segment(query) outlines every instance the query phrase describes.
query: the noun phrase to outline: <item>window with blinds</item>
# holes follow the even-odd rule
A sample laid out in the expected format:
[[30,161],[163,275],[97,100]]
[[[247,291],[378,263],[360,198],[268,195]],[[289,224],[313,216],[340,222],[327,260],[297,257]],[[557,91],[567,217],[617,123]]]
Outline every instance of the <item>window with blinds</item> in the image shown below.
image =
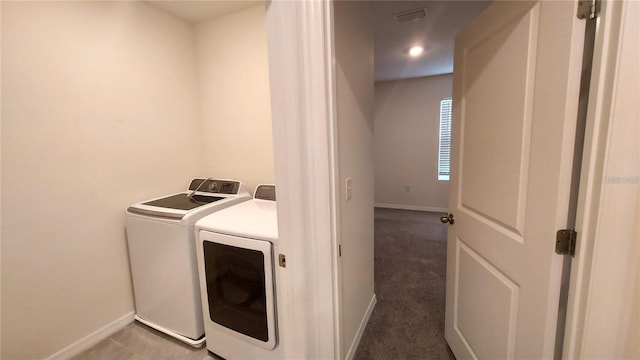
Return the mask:
[[452,98],[448,99],[442,99],[440,103],[440,117],[439,140],[438,163],[437,175],[439,180],[444,181],[450,181],[451,133]]

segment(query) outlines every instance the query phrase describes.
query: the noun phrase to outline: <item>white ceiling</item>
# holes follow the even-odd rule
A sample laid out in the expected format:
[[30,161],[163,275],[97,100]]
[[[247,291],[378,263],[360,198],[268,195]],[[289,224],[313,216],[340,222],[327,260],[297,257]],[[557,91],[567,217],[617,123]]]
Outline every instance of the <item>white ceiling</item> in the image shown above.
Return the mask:
[[[467,26],[473,18],[489,4],[489,0],[478,0],[462,1],[458,0],[438,1],[407,1],[403,0],[377,1],[373,2],[375,77],[376,81],[400,79],[449,73],[453,72],[453,45],[456,34]],[[172,0],[174,1],[146,1],[149,3],[190,23],[195,23],[238,11],[265,2],[244,0],[226,1],[215,0],[195,1]],[[394,15],[399,13],[422,8],[428,9],[425,19],[405,23],[397,24]],[[419,44],[425,47],[425,51],[419,58],[410,58],[406,52],[411,46]]]
[[235,12],[260,4],[264,3],[264,1],[254,1],[242,0],[228,1],[212,0],[206,1],[171,0],[167,1],[147,1],[147,2],[177,17],[190,23],[197,23],[217,17]]
[[[455,36],[469,24],[473,18],[483,10],[490,2],[485,0],[467,1],[407,1],[398,0],[394,1],[374,1],[373,5],[375,37],[374,53],[375,81],[410,78],[448,73],[453,72],[453,50]],[[427,14],[424,19],[405,23],[397,24],[394,14],[422,8],[427,8]],[[422,45],[426,51],[420,56],[416,58],[410,58],[406,52],[413,45]]]

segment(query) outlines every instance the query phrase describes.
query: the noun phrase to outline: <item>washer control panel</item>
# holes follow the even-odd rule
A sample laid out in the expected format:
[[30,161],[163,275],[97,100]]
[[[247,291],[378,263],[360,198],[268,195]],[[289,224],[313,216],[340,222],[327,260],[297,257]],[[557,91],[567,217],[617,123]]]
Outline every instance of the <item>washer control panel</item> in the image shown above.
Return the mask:
[[189,186],[189,190],[201,192],[205,192],[223,194],[238,194],[240,186],[240,182],[234,181],[225,180],[205,179],[199,179],[197,178],[192,180]]

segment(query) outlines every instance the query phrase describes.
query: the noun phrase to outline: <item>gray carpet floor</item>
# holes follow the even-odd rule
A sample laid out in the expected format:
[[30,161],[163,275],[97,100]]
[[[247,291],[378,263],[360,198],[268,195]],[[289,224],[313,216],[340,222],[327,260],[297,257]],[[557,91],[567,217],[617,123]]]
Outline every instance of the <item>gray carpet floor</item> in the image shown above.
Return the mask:
[[376,208],[375,213],[375,290],[377,302],[355,355],[356,360],[377,359],[455,359],[444,339],[445,281],[446,255],[446,235],[447,227],[439,221],[440,213],[434,213]]

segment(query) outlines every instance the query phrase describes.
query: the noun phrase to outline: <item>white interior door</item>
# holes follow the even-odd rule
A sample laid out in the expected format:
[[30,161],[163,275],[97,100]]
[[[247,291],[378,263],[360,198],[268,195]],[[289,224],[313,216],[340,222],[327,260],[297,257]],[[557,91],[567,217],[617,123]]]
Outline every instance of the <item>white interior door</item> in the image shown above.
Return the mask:
[[452,175],[450,210],[455,217],[455,223],[449,227],[447,257],[446,339],[457,358],[500,359],[524,358],[538,359],[553,358],[562,257],[554,253],[555,233],[566,225],[584,30],[584,23],[576,18],[576,1],[498,2],[491,5],[456,40],[454,69]]

